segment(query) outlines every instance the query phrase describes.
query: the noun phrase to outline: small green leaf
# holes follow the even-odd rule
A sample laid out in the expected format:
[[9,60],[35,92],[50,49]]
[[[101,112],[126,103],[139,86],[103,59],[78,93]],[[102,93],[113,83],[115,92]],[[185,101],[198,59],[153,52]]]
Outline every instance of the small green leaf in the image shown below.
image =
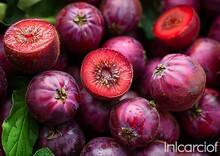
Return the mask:
[[17,155],[22,156],[31,156],[33,149],[33,147],[38,137],[39,133],[39,127],[38,123],[34,120],[28,112],[26,107],[25,100],[26,87],[24,87],[19,90],[14,91],[12,96],[13,104],[9,117],[4,121],[2,126],[3,130],[2,135],[2,142],[3,148],[6,154],[6,156],[13,156]]
[[42,148],[37,151],[36,152],[33,156],[54,156],[54,155],[50,149],[48,148]]

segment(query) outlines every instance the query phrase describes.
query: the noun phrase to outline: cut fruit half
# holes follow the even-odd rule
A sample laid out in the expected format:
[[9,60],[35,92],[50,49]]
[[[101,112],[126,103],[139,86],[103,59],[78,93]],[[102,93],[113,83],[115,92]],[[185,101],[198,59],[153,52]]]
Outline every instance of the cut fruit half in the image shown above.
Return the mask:
[[107,48],[101,48],[90,52],[84,59],[81,68],[81,80],[86,89],[92,94],[96,97],[102,99],[116,99],[120,97],[126,93],[129,89],[131,85],[133,77],[133,70],[132,66],[130,62],[125,56],[118,52],[114,50]]

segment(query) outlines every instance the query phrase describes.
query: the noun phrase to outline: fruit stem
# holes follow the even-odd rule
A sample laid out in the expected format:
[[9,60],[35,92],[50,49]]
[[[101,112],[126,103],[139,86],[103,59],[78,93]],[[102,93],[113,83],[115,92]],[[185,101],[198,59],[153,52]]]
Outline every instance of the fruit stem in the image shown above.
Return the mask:
[[59,99],[60,101],[65,102],[66,98],[67,98],[67,94],[64,88],[60,88],[62,89],[56,89],[56,94],[55,99]]
[[124,137],[125,139],[130,140],[134,137],[138,136],[137,135],[137,134],[133,132],[133,131],[123,127],[122,128],[121,132],[118,133],[118,135],[120,135]]
[[57,132],[61,137],[62,135],[62,133],[60,131],[53,127],[51,127],[51,131],[50,129],[49,134],[47,138],[47,139],[51,140],[49,139],[53,139],[53,138]]
[[193,119],[195,119],[200,116],[202,115],[203,111],[198,105],[198,104],[199,103],[195,104],[193,108],[190,110],[190,114],[192,115]]
[[77,14],[75,18],[73,20],[75,23],[81,27],[85,24],[87,23],[87,18],[85,14]]
[[155,72],[154,73],[155,75],[160,76],[161,76],[163,72],[166,68],[166,67],[161,64],[159,64],[156,68]]

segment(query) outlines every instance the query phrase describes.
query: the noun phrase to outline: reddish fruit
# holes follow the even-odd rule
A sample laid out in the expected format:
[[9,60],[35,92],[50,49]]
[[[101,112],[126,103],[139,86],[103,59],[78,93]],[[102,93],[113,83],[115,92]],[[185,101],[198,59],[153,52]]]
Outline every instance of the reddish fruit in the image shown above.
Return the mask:
[[156,134],[156,139],[165,141],[167,143],[174,143],[178,141],[180,134],[180,129],[178,121],[176,119],[170,112],[157,109],[159,113],[160,119],[160,123],[157,135]]
[[104,43],[103,47],[105,47],[110,48],[119,52],[126,56],[131,63],[133,67],[134,73],[134,77],[137,78],[143,73],[145,62],[145,52],[144,48],[140,42],[133,38],[128,36],[119,36],[111,38]]
[[79,106],[80,96],[79,89],[77,84],[72,76],[67,73],[60,71],[56,71],[50,70],[52,71],[46,71],[39,74],[34,77],[30,82],[27,89],[26,94],[26,99],[27,107],[31,115],[38,121],[43,124],[48,125],[56,125],[61,124],[71,119],[75,114]]
[[186,55],[182,54],[169,54],[162,58],[162,59],[155,69],[153,74],[150,80],[150,89],[151,95],[158,107],[159,107],[165,110],[172,111],[181,111],[186,110],[192,107],[201,97],[205,88],[206,80],[206,75],[203,69],[197,61]]
[[175,7],[174,7],[162,13],[156,20],[153,27],[153,33],[157,39],[158,39],[164,44],[171,49],[180,49],[185,48],[191,44],[196,38],[198,35],[200,28],[200,20],[197,14],[192,7],[190,7],[186,5],[180,5]]
[[103,0],[100,5],[100,10],[104,17],[106,24],[108,32],[112,35],[121,35],[131,31],[135,29],[138,25],[141,19],[142,13],[142,8],[141,4],[139,0]]
[[180,124],[184,125],[183,127],[185,130],[191,137],[196,138],[208,139],[218,137],[220,134],[220,119],[219,121],[220,113],[220,93],[217,91],[212,89],[206,88],[204,93],[199,102],[196,103],[193,108],[190,109],[179,114]]
[[7,92],[8,84],[7,80],[6,75],[3,69],[0,67],[0,103],[3,98],[4,100],[4,96],[5,97]]
[[220,43],[212,39],[208,38],[199,38],[187,49],[186,54],[198,61],[198,62],[203,68],[206,74],[206,87],[215,88],[220,88]]
[[13,67],[23,72],[34,73],[46,70],[51,69],[56,62],[60,52],[60,45],[58,35],[56,30],[54,26],[46,21],[39,19],[33,18],[31,19],[23,19],[13,24],[9,27],[5,33],[4,38],[4,42],[5,52],[8,60],[12,63]]
[[220,12],[220,1],[218,0],[203,0],[201,1],[203,8],[203,12],[206,13],[207,17],[216,17]]
[[159,115],[156,109],[157,108],[155,108],[151,106],[149,101],[145,99],[140,97],[135,97],[137,98],[128,98],[121,101],[118,105],[114,106],[111,112],[110,117],[110,130],[112,135],[116,140],[117,141],[124,146],[130,148],[136,148],[144,146],[148,143],[152,141],[155,137],[157,133],[159,125]]
[[77,2],[75,3],[71,3],[66,6],[58,13],[56,21],[56,28],[60,36],[61,42],[64,48],[73,53],[86,53],[96,48],[100,42],[104,34],[104,20],[102,15],[98,9],[92,5],[82,2]]
[[80,67],[73,65],[69,66],[68,65],[66,72],[70,74],[72,77],[73,75],[73,77],[77,83],[79,85],[77,86],[82,86],[80,76]]
[[211,26],[208,33],[208,37],[209,37],[216,40],[216,41],[220,42],[220,15],[216,17],[211,25]]
[[81,129],[78,124],[74,121],[70,121],[65,123],[54,127],[50,127],[46,126],[41,127],[39,137],[36,143],[36,147],[39,148],[48,148],[52,151],[54,155],[61,156],[79,156],[79,155],[85,144],[85,139],[83,131]]
[[84,59],[81,66],[81,70],[80,73],[82,82],[86,89],[94,96],[98,98],[109,100],[119,98],[125,94],[129,89],[131,85],[133,77],[133,70],[132,66],[130,62],[125,56],[118,52],[112,49],[106,48],[101,48],[90,52]]
[[80,156],[99,156],[97,155],[104,156],[126,156],[128,155],[123,147],[117,142],[112,138],[110,137],[97,137],[88,142],[84,147],[80,154]]
[[84,2],[94,5],[98,5],[99,4],[101,0],[63,0],[67,2],[67,3],[80,2]]
[[67,70],[68,62],[68,57],[66,53],[64,52],[60,53],[60,54],[56,63],[53,65],[52,70],[66,71]]

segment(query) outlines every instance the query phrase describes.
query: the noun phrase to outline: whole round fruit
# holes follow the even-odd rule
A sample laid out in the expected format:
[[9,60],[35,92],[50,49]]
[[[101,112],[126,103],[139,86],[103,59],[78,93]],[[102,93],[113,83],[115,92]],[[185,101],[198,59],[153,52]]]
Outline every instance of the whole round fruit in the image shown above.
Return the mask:
[[104,34],[104,20],[102,15],[98,9],[92,5],[82,2],[78,2],[74,3],[71,3],[66,6],[62,9],[61,9],[57,15],[56,22],[56,28],[60,36],[60,39],[63,46],[62,47],[67,49],[69,52],[74,53],[86,53],[96,48],[100,42]]
[[80,100],[80,95],[78,86],[76,82],[72,76],[65,72],[52,70],[48,70],[50,71],[45,71],[35,76],[30,82],[27,89],[26,94],[26,100],[27,108],[31,115],[39,122],[45,125],[56,125],[61,124],[69,120],[74,117],[79,106]]
[[185,125],[183,127],[184,129],[191,137],[196,138],[209,139],[218,137],[220,134],[220,123],[219,119],[220,115],[220,92],[217,91],[212,89],[206,88],[204,93],[200,100],[195,104],[193,108],[190,109],[179,114],[179,120],[181,125]]
[[149,86],[152,98],[154,99],[157,106],[165,110],[172,111],[183,111],[188,109],[192,107],[201,97],[204,91],[206,82],[206,75],[203,69],[199,63],[195,60],[188,56],[184,54],[169,54],[164,56],[161,61],[156,67],[150,80],[150,86]]
[[61,156],[79,156],[79,155],[85,144],[85,137],[83,132],[77,123],[73,120],[72,120],[57,126],[52,127],[50,126],[45,126],[41,127],[39,137],[36,143],[36,146],[38,149],[43,148],[48,148],[52,151],[54,155]]
[[216,41],[220,42],[220,15],[218,15],[214,20],[210,27],[208,34],[208,38],[209,37],[216,40]]
[[56,62],[58,58],[60,51],[60,44],[58,35],[56,30],[54,26],[46,21],[41,19],[33,18],[28,19],[23,19],[11,25],[7,30],[4,35],[4,40],[3,38],[4,44],[5,52],[8,59],[10,61],[14,68],[23,72],[31,73],[35,73],[50,69]]
[[7,78],[5,73],[3,69],[0,67],[0,101],[4,99],[6,95],[8,86]]
[[159,115],[157,111],[150,103],[147,99],[140,97],[137,97],[133,98],[128,98],[123,100],[118,104],[112,108],[110,116],[110,130],[112,135],[115,139],[118,142],[124,146],[132,149],[133,148],[143,147],[154,139],[157,133],[159,126]]
[[138,25],[141,19],[142,13],[142,6],[139,0],[102,0],[101,4],[100,4],[99,8],[104,17],[107,29],[108,32],[112,35],[121,35],[131,31],[135,29]]
[[82,83],[89,93],[90,93],[97,98],[108,100],[116,99],[119,98],[125,94],[129,89],[131,85],[133,77],[133,69],[131,64],[129,60],[122,54],[112,49],[106,48],[100,48],[90,52],[84,59],[81,66],[80,73]]
[[113,138],[109,137],[96,137],[88,142],[84,147],[80,154],[80,156],[99,156],[97,155],[104,156],[127,156],[127,154],[123,146],[122,146],[116,141]]
[[180,49],[185,48],[191,44],[196,38],[198,36],[200,28],[200,20],[197,14],[193,8],[187,5],[179,5],[174,7],[173,7],[164,12],[158,17],[154,23],[153,28],[153,32],[154,36],[170,49]]

